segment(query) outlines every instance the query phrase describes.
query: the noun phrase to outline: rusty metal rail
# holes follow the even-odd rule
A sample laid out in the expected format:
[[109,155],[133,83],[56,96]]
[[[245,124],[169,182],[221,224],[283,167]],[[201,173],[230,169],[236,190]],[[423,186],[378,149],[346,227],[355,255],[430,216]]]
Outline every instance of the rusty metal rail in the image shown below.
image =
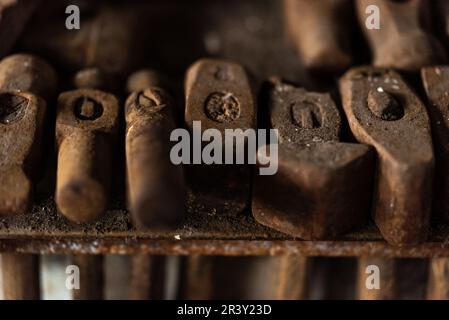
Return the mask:
[[347,257],[369,256],[419,258],[432,257],[449,257],[449,243],[440,241],[423,243],[419,245],[404,247],[394,247],[382,240],[372,241],[353,241],[349,240],[339,241],[268,240],[246,240],[224,239],[183,239],[179,240],[166,238],[154,238],[142,236],[137,236],[130,234],[110,235],[100,237],[82,236],[60,236],[56,237],[44,236],[10,236],[2,235],[0,241],[0,252],[7,252],[53,254],[69,253],[74,254],[131,254],[142,253],[158,255],[205,255],[252,256],[297,254],[307,256]]
[[92,223],[73,224],[57,213],[52,198],[37,202],[29,214],[24,215],[0,218],[0,252],[38,253],[43,254],[54,253],[75,254],[79,253],[100,254],[116,253],[121,254],[143,253],[161,255],[190,255],[194,254],[209,255],[247,255],[251,256],[266,255],[300,254],[307,256],[357,256],[372,255],[388,257],[424,257],[449,256],[449,225],[440,225],[434,229],[427,243],[410,246],[393,246],[386,243],[375,226],[369,225],[360,230],[344,235],[335,241],[306,241],[295,239],[260,225],[246,212],[238,216],[212,215],[205,213],[187,214],[181,227],[173,232],[160,233],[147,231],[138,231],[132,226],[129,214],[117,204],[118,208],[109,210],[103,217]]

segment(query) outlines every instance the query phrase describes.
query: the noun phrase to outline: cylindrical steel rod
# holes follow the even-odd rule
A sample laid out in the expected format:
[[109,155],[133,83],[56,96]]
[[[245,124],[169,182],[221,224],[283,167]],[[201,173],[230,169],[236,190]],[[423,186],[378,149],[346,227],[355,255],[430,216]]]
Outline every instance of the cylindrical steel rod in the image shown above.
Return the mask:
[[79,280],[80,288],[73,290],[73,300],[98,300],[103,299],[104,295],[104,283],[103,260],[103,256],[99,255],[89,255],[76,255],[72,257],[72,263],[79,268]]
[[7,254],[2,254],[1,259],[1,268],[3,283],[3,292],[5,300],[38,300],[40,296],[39,267],[39,255],[19,254],[9,253]]

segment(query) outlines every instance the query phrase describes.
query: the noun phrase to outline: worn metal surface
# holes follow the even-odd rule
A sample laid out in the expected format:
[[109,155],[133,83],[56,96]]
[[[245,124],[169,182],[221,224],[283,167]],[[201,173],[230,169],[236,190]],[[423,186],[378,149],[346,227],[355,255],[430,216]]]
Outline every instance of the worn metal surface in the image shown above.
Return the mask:
[[[446,61],[446,56],[443,47],[435,37],[430,33],[431,25],[431,17],[430,12],[433,1],[422,0],[400,1],[378,0],[357,0],[356,2],[360,27],[363,31],[371,47],[373,55],[373,66],[382,67],[394,68],[406,71],[418,71],[422,67]],[[366,12],[367,6],[374,5],[379,8],[380,25],[380,29],[368,29],[365,24],[366,20],[369,16]]]
[[417,257],[449,256],[449,226],[440,224],[434,228],[427,242],[419,245],[400,247],[393,246],[385,242],[375,226],[369,225],[353,232],[339,237],[336,241],[301,241],[258,224],[248,213],[236,216],[187,213],[181,225],[177,230],[168,232],[146,231],[136,230],[132,225],[130,216],[120,203],[113,203],[112,208],[93,223],[72,224],[57,212],[54,201],[45,198],[34,205],[30,213],[24,215],[0,217],[0,252],[47,253],[91,253],[95,254],[118,253],[143,253],[169,255],[207,254],[212,255],[258,255],[296,253],[305,255],[330,256],[348,256],[369,255]]
[[108,202],[112,167],[111,166],[114,142],[117,132],[119,107],[118,100],[111,94],[102,91],[91,89],[79,89],[59,94],[56,124],[56,137],[58,149],[58,159],[56,201],[59,211],[69,219],[78,222],[88,221],[96,218],[106,210]]
[[349,70],[340,81],[340,91],[342,98],[342,103],[351,129],[357,140],[374,146],[378,155],[378,163],[377,176],[373,206],[373,217],[385,239],[393,244],[400,245],[419,243],[425,241],[429,230],[434,169],[434,159],[429,120],[425,106],[418,97],[403,80],[399,74],[391,70],[368,67],[360,67]]
[[255,173],[252,202],[252,213],[257,221],[262,224],[293,236],[305,239],[330,239],[366,223],[371,201],[374,166],[373,150],[367,145],[340,142],[341,121],[339,113],[330,95],[312,92],[283,83],[273,79],[269,88],[268,103],[270,127],[279,130],[279,150],[278,171],[273,175],[261,175]]
[[322,73],[330,73],[341,72],[349,68],[352,63],[352,58],[350,50],[350,43],[352,38],[349,36],[351,28],[351,1],[345,0],[320,0],[316,1],[302,0],[283,0],[283,7],[287,33],[297,50],[300,58],[306,68],[312,71]]
[[[180,224],[185,211],[185,181],[182,167],[173,165],[169,158],[171,144],[170,139],[170,133],[176,127],[174,99],[164,90],[164,79],[157,72],[150,70],[139,70],[128,77],[127,88],[131,93],[125,104],[126,134],[126,154],[128,186],[128,204],[134,225],[140,229],[157,229],[161,230],[174,229]],[[166,257],[143,254],[131,255],[131,273],[130,278],[131,298],[140,300],[151,299],[162,299],[164,295],[164,289]]]
[[427,108],[430,117],[435,153],[435,161],[437,174],[435,178],[435,191],[433,195],[434,206],[433,209],[434,214],[438,219],[449,220],[449,205],[448,201],[449,195],[449,111],[448,107],[449,103],[449,67],[430,67],[422,69],[421,74],[428,101]]
[[55,69],[44,60],[37,56],[29,54],[12,54],[2,59],[0,63],[0,88],[3,90],[17,90],[30,92],[43,98],[46,100],[50,100],[56,95],[58,86],[58,79]]
[[126,154],[128,186],[128,206],[134,222],[139,228],[164,229],[175,229],[180,223],[185,210],[185,184],[182,164],[175,165],[170,161],[170,150],[173,144],[169,141],[171,133],[176,128],[174,99],[163,89],[155,86],[150,82],[160,83],[159,80],[152,79],[152,74],[147,72],[148,80],[140,79],[140,84],[135,80],[134,85],[134,91],[128,98],[125,104],[126,134]]
[[132,254],[141,253],[157,255],[206,255],[251,256],[297,254],[306,256],[351,257],[359,256],[404,257],[422,258],[439,256],[444,257],[449,257],[449,243],[439,241],[404,247],[393,246],[381,240],[375,241],[350,241],[346,240],[334,241],[269,240],[219,240],[215,237],[201,240],[191,239],[162,239],[120,235],[122,236],[96,237],[87,236],[53,237],[46,236],[40,237],[7,237],[3,236],[0,240],[0,252],[9,252],[51,254],[51,253],[116,254]]
[[10,91],[3,91],[0,95],[0,101],[2,108],[0,127],[1,136],[0,141],[0,214],[4,215],[17,214],[23,214],[28,210],[32,200],[33,184],[32,180],[30,179],[31,171],[36,170],[36,162],[39,155],[39,150],[37,147],[41,142],[42,124],[43,126],[46,105],[42,99],[34,95],[27,93],[21,93]]
[[[256,107],[250,81],[243,67],[237,64],[222,60],[204,59],[196,62],[188,69],[185,82],[185,92],[186,98],[185,121],[186,126],[190,132],[192,144],[191,152],[193,165],[185,165],[189,190],[187,206],[189,210],[214,214],[239,214],[248,206],[250,199],[250,178],[251,172],[248,164],[233,164],[227,165],[218,164],[200,165],[196,164],[203,152],[197,148],[202,146],[197,142],[202,141],[200,136],[206,129],[217,129],[221,135],[223,144],[221,159],[223,164],[225,159],[225,129],[239,129],[244,130],[256,127]],[[233,144],[234,156],[239,149],[247,145],[244,137],[241,133]],[[201,133],[194,129],[194,121],[201,124]],[[242,137],[243,141],[239,142]]]
[[1,269],[3,285],[3,291],[4,299],[9,300],[36,300],[40,298],[39,266],[39,256],[28,254],[6,253],[1,255]]
[[[60,212],[70,220],[78,223],[93,220],[106,211],[110,197],[112,162],[114,146],[117,139],[119,116],[119,104],[117,98],[111,94],[97,89],[113,90],[116,86],[115,80],[99,67],[90,67],[78,71],[75,75],[73,81],[78,90],[68,91],[59,95],[56,122],[56,139],[58,151],[58,165],[56,181],[56,204]],[[76,254],[72,257],[72,263],[79,267],[80,275],[80,288],[73,291],[73,299],[80,300],[103,299],[105,294],[104,289],[104,281],[105,275],[103,255]]]
[[44,61],[34,56],[28,55],[13,55],[5,58],[0,62],[0,98],[1,102],[0,119],[0,214],[14,214],[25,213],[29,208],[32,200],[33,186],[33,178],[37,177],[40,170],[40,161],[42,150],[42,143],[46,110],[46,102],[38,96],[48,97],[56,91],[56,76],[54,70]]

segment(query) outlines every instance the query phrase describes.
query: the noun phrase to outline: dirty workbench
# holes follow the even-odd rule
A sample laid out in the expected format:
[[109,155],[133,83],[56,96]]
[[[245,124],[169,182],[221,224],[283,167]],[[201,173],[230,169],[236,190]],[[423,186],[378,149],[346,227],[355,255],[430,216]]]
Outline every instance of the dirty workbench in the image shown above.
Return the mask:
[[[188,213],[180,227],[173,232],[163,233],[137,231],[133,228],[123,200],[113,200],[110,210],[96,222],[76,225],[70,223],[58,214],[52,196],[53,180],[42,193],[38,190],[32,211],[25,215],[0,218],[0,252],[40,253],[89,253],[96,254],[117,253],[126,254],[139,252],[152,254],[177,255],[201,254],[208,255],[274,255],[296,253],[313,256],[354,256],[373,255],[395,257],[420,257],[449,256],[449,226],[435,226],[427,243],[408,247],[395,247],[386,243],[375,226],[370,224],[362,230],[357,230],[334,241],[304,241],[292,238],[257,224],[248,212],[235,216],[225,216],[204,212]],[[149,25],[144,27],[141,37],[147,45],[146,67],[155,67],[178,82],[177,96],[182,97],[181,86],[185,70],[195,59],[205,56],[221,57],[239,62],[247,67],[258,83],[271,75],[280,75],[305,87],[316,90],[322,89],[330,91],[335,95],[336,89],[334,78],[324,84],[307,77],[293,49],[287,42],[283,33],[280,9],[275,1],[252,1],[205,2],[193,1],[186,2],[162,1],[151,2],[151,6],[142,3],[143,12],[147,9],[149,18],[145,20]],[[58,55],[46,55],[45,41],[39,42],[33,41],[37,35],[49,32],[37,24],[27,29],[14,50],[39,54],[60,69],[65,61]],[[366,49],[359,34],[347,35],[354,39],[357,63],[369,61],[366,55]],[[121,176],[119,191],[122,199],[124,180]],[[50,171],[53,159],[48,159]],[[46,179],[54,179],[50,173]],[[63,72],[72,72],[69,67]]]

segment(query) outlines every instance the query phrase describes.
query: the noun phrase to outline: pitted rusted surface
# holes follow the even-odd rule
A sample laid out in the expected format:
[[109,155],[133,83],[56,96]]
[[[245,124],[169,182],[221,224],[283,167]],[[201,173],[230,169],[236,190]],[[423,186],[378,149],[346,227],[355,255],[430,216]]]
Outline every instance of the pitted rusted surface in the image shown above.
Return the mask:
[[397,245],[415,244],[426,240],[429,228],[430,220],[434,171],[434,159],[429,118],[425,106],[399,74],[392,70],[370,67],[358,67],[347,72],[340,81],[340,92],[342,96],[342,102],[351,130],[358,141],[374,146],[378,155],[378,162],[377,177],[373,207],[373,217],[387,241]]
[[42,170],[41,166],[42,146],[47,105],[41,97],[48,98],[55,94],[57,83],[56,73],[45,61],[33,55],[16,54],[4,58],[0,62],[0,214],[12,214],[25,213],[29,208],[32,202],[34,178],[39,175],[38,172]]
[[113,148],[118,129],[119,105],[117,98],[111,94],[99,90],[89,89],[80,89],[62,93],[59,97],[56,124],[56,140],[58,148],[58,159],[56,201],[60,212],[73,221],[79,222],[86,221],[91,221],[96,218],[106,210],[109,197],[109,192],[111,177]]
[[306,241],[298,240],[260,225],[250,216],[212,216],[205,214],[201,216],[187,213],[182,224],[177,230],[170,232],[159,232],[139,231],[133,228],[128,213],[120,208],[121,204],[115,205],[95,222],[89,223],[73,224],[57,213],[53,201],[45,200],[35,205],[29,214],[17,216],[5,217],[0,218],[0,252],[69,253],[89,253],[98,254],[117,253],[126,254],[130,253],[175,254],[183,255],[196,254],[223,255],[258,255],[295,253],[313,256],[344,256],[377,255],[389,257],[422,257],[449,256],[449,227],[444,225],[434,229],[427,243],[411,246],[398,247],[387,244],[375,227],[371,225],[342,236],[334,241]]
[[269,112],[270,128],[277,129],[279,133],[278,171],[273,175],[259,175],[255,172],[252,201],[252,212],[256,220],[260,223],[290,235],[309,240],[324,239],[333,239],[339,235],[364,224],[367,220],[372,190],[372,178],[374,166],[373,152],[368,145],[340,142],[341,120],[337,107],[328,94],[310,92],[274,79],[269,84],[267,101]]
[[[201,134],[208,129],[217,129],[222,135],[222,164],[194,164],[185,166],[186,172],[188,189],[187,204],[189,210],[199,212],[208,212],[212,214],[239,214],[248,206],[250,199],[250,179],[251,173],[250,166],[246,164],[230,164],[224,165],[225,153],[225,129],[241,130],[254,129],[256,125],[256,102],[249,77],[243,67],[239,64],[223,60],[201,59],[190,66],[186,73],[185,86],[186,105],[185,110],[185,124],[193,140],[198,138],[193,136],[199,134],[194,132],[194,124],[201,124]],[[195,148],[196,143],[193,143],[192,153],[194,162],[197,157],[202,155],[202,151]],[[232,149],[235,155],[238,146],[237,137]],[[246,147],[246,141],[240,145]],[[244,138],[242,133],[238,138]]]
[[184,213],[185,201],[185,185],[183,168],[181,164],[174,165],[170,159],[170,148],[174,145],[170,141],[170,135],[176,127],[175,114],[175,106],[173,98],[162,88],[155,86],[151,83],[160,83],[151,72],[144,73],[140,72],[135,77],[140,78],[138,82],[134,77],[135,91],[131,93],[125,104],[126,136],[125,142],[126,148],[128,199],[128,205],[135,224],[140,228],[162,229],[174,229],[180,222]]
[[449,243],[431,242],[410,247],[402,247],[392,246],[383,241],[330,241],[268,240],[221,240],[217,239],[197,240],[153,239],[128,236],[120,237],[65,237],[61,238],[55,237],[18,237],[8,238],[2,237],[0,241],[0,252],[7,252],[53,254],[131,254],[142,253],[158,255],[215,255],[238,256],[251,256],[297,254],[307,256],[350,257],[367,256],[420,258],[431,257],[449,257]]

